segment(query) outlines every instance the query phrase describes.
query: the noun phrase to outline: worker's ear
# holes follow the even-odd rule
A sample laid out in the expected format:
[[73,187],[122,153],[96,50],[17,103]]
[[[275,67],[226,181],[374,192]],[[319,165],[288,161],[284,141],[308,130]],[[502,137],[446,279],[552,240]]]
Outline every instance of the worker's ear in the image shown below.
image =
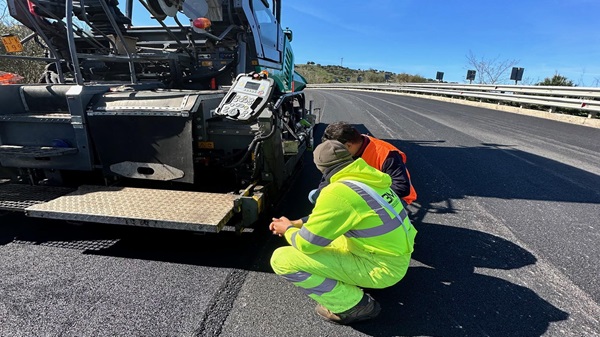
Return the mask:
[[344,144],[348,151],[353,156],[357,153],[360,148],[360,145],[355,143],[349,142],[344,143]]

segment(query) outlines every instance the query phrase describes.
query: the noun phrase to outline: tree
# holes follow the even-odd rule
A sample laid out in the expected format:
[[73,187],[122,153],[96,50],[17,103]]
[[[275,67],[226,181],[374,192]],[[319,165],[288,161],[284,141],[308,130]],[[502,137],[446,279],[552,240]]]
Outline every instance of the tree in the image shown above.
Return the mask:
[[491,59],[487,59],[484,57],[479,58],[471,50],[466,57],[469,65],[477,71],[478,84],[495,84],[506,79],[501,78],[507,71],[518,63],[518,60],[500,60],[498,56]]
[[395,76],[395,81],[399,83],[424,83],[428,82],[427,79],[419,75],[413,75],[405,73],[400,73]]
[[369,71],[365,73],[363,77],[364,81],[368,83],[381,83],[385,82],[385,76],[383,73],[379,73],[374,71]]
[[[24,82],[29,83],[38,82],[39,79],[44,70],[45,65],[43,62],[19,59],[0,58],[0,71],[4,71],[14,73],[24,77]],[[22,39],[32,33],[28,28],[11,20],[7,20],[3,15],[0,25],[0,34],[12,34]],[[37,43],[35,39],[30,39],[29,42],[23,45],[23,51],[15,54],[15,55],[26,56],[33,56],[44,57],[44,48]],[[7,54],[3,45],[0,44],[0,54]]]
[[564,76],[560,75],[557,71],[554,76],[550,78],[550,77],[545,78],[542,82],[537,83],[536,85],[541,86],[568,86],[572,87],[575,86],[573,82]]

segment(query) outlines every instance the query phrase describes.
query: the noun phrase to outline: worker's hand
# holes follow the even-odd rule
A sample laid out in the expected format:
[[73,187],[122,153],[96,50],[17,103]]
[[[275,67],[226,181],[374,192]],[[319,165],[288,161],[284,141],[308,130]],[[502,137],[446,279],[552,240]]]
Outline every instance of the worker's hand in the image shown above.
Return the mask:
[[277,235],[281,237],[287,230],[290,226],[293,226],[292,222],[287,218],[283,216],[279,218],[272,218],[272,221],[269,226],[270,231],[275,235]]

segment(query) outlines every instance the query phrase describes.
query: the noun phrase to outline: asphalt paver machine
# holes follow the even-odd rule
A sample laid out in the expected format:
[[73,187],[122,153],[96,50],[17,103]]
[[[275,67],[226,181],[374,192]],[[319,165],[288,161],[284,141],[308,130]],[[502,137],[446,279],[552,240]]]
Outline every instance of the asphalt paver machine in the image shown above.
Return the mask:
[[[0,211],[21,211],[32,217],[198,231],[219,232],[224,226],[251,227],[281,194],[301,162],[302,156],[312,145],[315,120],[304,94],[306,80],[294,70],[294,55],[290,46],[292,31],[280,27],[281,2],[276,0],[143,0],[120,3],[116,0],[7,0],[10,15],[33,32],[26,37],[4,36],[5,58],[27,58],[19,53],[29,42],[44,46],[46,53],[29,59],[46,64],[37,84],[0,84]],[[132,22],[134,12],[148,19],[149,25],[136,27]]]

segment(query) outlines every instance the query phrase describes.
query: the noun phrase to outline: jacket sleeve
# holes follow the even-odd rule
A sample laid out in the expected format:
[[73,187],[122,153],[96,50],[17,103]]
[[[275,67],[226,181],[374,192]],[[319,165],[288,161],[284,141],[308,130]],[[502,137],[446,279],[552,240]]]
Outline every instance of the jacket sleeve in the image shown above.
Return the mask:
[[290,228],[285,233],[285,238],[293,247],[306,254],[311,254],[317,252],[326,247],[334,240],[348,231],[356,224],[360,222],[360,216],[351,205],[349,200],[343,197],[339,192],[344,192],[344,188],[351,192],[349,188],[341,184],[332,184],[340,186],[329,186],[322,191],[308,220],[301,229],[295,228]]
[[391,176],[392,180],[391,189],[401,198],[410,195],[410,179],[407,174],[407,170],[401,156],[398,152],[393,151],[388,154],[382,165],[382,172],[386,173]]

